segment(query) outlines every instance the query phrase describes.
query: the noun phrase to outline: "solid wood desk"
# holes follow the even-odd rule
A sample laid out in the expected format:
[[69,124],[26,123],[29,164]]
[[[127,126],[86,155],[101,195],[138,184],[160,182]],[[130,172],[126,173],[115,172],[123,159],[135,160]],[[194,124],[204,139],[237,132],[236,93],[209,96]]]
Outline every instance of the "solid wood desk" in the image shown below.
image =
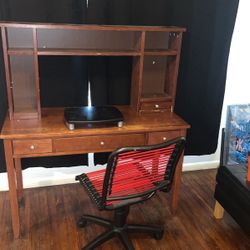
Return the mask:
[[[16,239],[20,236],[20,218],[18,202],[23,198],[23,184],[22,177],[21,158],[29,157],[77,154],[93,152],[108,152],[124,146],[135,146],[149,144],[154,144],[180,136],[185,136],[189,125],[176,115],[170,112],[155,113],[139,115],[127,106],[120,106],[118,107],[124,116],[124,126],[120,128],[118,127],[112,127],[84,129],[78,129],[71,131],[66,127],[63,118],[63,108],[50,108],[42,110],[42,119],[26,120],[11,120],[7,116],[0,136],[4,141],[5,153],[8,177],[13,232]],[[177,208],[180,179],[183,158],[182,156],[177,168],[172,193],[171,210],[174,214]]]

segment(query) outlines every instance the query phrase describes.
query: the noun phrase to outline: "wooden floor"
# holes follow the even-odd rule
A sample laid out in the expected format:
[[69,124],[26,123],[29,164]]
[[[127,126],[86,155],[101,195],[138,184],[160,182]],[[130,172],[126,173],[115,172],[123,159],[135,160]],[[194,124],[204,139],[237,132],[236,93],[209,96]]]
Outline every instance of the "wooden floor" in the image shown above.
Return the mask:
[[[204,171],[187,172],[182,174],[182,182],[179,206],[177,216],[172,217],[168,205],[169,195],[164,193],[156,196],[143,204],[134,205],[131,209],[128,221],[135,223],[164,225],[165,229],[164,239],[157,241],[146,235],[130,235],[136,249],[146,250],[149,249],[219,249],[250,249],[250,239],[226,212],[223,220],[218,220],[214,219],[213,214],[214,200],[213,195],[215,183],[215,170],[202,170]],[[21,207],[22,227],[22,238],[14,241],[11,229],[10,206],[7,192],[0,192],[0,249],[23,250],[31,249],[36,250],[44,249],[49,250],[70,250],[79,249],[97,235],[104,230],[100,227],[92,224],[83,229],[76,228],[76,222],[82,213],[88,213],[102,216],[108,218],[112,218],[112,212],[99,212],[92,204],[82,188],[77,184],[66,185],[42,188],[30,189],[25,190],[25,206]],[[100,249],[123,249],[118,239],[113,239],[103,245]]]

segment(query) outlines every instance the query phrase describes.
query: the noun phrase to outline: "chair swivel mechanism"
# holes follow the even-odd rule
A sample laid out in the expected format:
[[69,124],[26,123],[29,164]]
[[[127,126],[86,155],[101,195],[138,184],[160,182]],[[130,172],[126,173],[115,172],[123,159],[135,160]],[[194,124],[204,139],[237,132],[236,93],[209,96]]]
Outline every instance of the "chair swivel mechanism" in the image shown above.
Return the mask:
[[137,203],[143,202],[149,199],[158,191],[170,191],[173,180],[176,167],[179,159],[184,149],[185,139],[181,137],[161,144],[136,147],[127,147],[121,148],[111,153],[108,160],[106,169],[76,176],[76,178],[84,188],[91,199],[99,210],[114,210],[114,220],[112,221],[90,215],[83,215],[77,223],[80,228],[86,226],[87,222],[93,222],[108,229],[92,241],[82,248],[86,250],[93,249],[110,239],[116,236],[121,240],[126,249],[132,250],[134,248],[128,236],[128,233],[150,233],[155,239],[160,240],[163,236],[163,228],[159,226],[154,226],[131,224],[127,224],[126,221],[129,211],[130,206]]

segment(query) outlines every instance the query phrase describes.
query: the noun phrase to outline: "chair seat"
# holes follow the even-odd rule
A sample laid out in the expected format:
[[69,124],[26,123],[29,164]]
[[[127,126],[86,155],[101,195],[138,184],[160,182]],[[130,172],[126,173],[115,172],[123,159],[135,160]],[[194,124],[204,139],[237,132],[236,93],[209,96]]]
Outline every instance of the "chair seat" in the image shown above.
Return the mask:
[[[149,188],[155,188],[154,181],[157,178],[151,174],[146,174],[143,170],[132,168],[134,169],[130,173],[128,165],[126,168],[120,168],[116,170],[116,174],[114,176],[113,183],[117,183],[112,191],[112,196],[122,196],[133,193],[137,194],[145,191]],[[106,170],[107,169],[103,169],[78,176],[78,178],[81,183],[99,209],[102,209],[100,204],[102,196],[103,182]],[[107,201],[105,206],[110,206],[121,201],[117,200],[115,201]]]

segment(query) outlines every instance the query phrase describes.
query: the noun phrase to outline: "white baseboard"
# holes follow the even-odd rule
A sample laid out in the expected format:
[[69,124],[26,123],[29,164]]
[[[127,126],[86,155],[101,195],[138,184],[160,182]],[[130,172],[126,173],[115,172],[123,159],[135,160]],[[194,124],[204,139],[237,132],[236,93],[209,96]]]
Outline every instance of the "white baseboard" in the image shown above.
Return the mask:
[[[59,185],[64,184],[75,183],[75,176],[80,174],[84,172],[90,172],[99,169],[105,168],[105,165],[98,165],[90,167],[86,166],[81,166],[66,168],[46,168],[42,167],[30,168],[23,170],[23,180],[24,188],[30,188],[48,186]],[[209,169],[217,168],[220,162],[216,161],[211,161],[209,162],[187,163],[183,164],[183,171],[191,171]],[[8,186],[7,173],[0,173],[0,191],[8,191]]]
[[[85,172],[85,173],[105,168],[105,165],[97,165],[92,167],[84,166],[71,167],[51,168],[38,167],[32,168],[28,168],[22,171],[23,177],[23,184],[24,188],[30,188],[48,186],[59,185],[64,184],[75,183],[75,176]],[[7,173],[0,173],[0,191],[7,191],[8,189],[8,184]]]
[[201,170],[210,169],[214,169],[218,168],[219,164],[219,161],[208,161],[204,162],[188,163],[184,163],[183,166],[183,171],[192,171]]

